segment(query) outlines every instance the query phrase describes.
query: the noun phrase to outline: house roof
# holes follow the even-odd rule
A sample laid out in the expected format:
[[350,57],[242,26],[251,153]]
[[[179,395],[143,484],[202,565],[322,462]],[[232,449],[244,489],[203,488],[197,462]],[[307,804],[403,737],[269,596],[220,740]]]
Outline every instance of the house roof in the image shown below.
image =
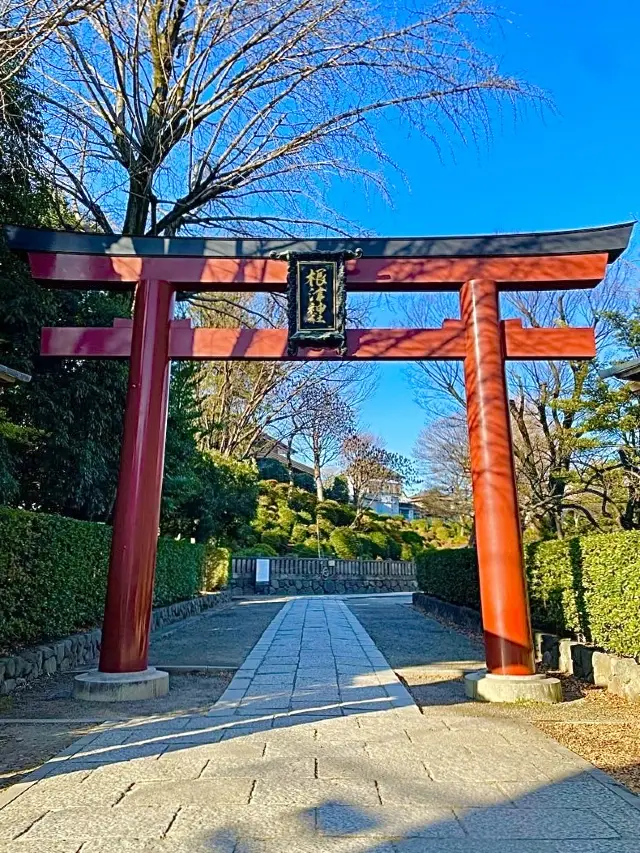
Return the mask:
[[621,380],[640,381],[640,357],[626,362],[615,365],[599,372],[599,375],[603,378],[616,378]]
[[7,384],[12,384],[16,382],[30,382],[32,376],[0,364],[0,383]]
[[[256,451],[256,458],[271,458],[286,464],[287,446],[282,442],[268,435],[262,435],[263,446]],[[313,468],[293,458],[292,457],[291,463],[293,470],[314,476]]]

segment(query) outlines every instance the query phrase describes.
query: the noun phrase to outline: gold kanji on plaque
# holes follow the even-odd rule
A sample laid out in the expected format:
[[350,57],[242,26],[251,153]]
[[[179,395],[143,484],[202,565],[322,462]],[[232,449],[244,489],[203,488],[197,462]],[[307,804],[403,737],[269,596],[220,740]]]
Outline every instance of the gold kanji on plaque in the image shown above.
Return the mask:
[[289,336],[287,350],[288,355],[297,357],[299,348],[311,347],[335,350],[338,355],[346,355],[346,337],[345,260],[361,258],[361,249],[340,249],[334,252],[296,251],[273,251],[269,256],[275,260],[284,260],[288,262],[287,283]]
[[309,292],[307,310],[305,314],[305,322],[313,324],[323,324],[327,307],[327,271],[326,267],[317,267],[308,271],[306,282]]

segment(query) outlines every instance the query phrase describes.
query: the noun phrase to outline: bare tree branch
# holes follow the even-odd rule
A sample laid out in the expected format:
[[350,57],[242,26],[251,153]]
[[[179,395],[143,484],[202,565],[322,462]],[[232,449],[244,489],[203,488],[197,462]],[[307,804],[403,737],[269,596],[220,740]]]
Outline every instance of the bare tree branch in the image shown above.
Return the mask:
[[[48,164],[54,180],[79,203],[84,198],[91,216],[101,193],[99,227],[133,234],[195,232],[205,225],[222,233],[253,233],[256,227],[284,234],[289,226],[309,232],[327,227],[344,232],[350,223],[334,211],[326,191],[336,178],[387,193],[381,168],[389,162],[379,143],[377,116],[382,113],[411,125],[437,146],[452,138],[475,139],[490,132],[492,104],[516,106],[523,98],[539,99],[539,92],[500,71],[494,59],[479,47],[482,30],[495,36],[496,16],[478,0],[432,0],[424,7],[378,5],[375,0],[254,0],[242,4],[236,0],[105,0],[101,5],[76,7],[68,0],[70,8],[81,10],[76,27],[57,27],[38,56],[34,89],[45,79],[46,133],[54,139],[63,124],[67,130],[62,148],[49,143]],[[37,7],[39,0],[25,0],[26,8]],[[81,190],[69,176],[69,169],[83,185]]]

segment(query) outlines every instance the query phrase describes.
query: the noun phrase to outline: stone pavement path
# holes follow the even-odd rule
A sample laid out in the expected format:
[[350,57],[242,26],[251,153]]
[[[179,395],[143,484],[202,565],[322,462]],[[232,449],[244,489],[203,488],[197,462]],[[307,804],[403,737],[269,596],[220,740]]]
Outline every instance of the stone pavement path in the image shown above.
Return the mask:
[[132,720],[81,740],[37,771],[27,783],[11,788],[0,803],[0,851],[15,853],[205,853],[490,853],[636,853],[640,848],[640,809],[638,801],[585,761],[520,721],[482,717],[421,714],[363,627],[339,598],[316,598],[289,601],[272,621],[225,692],[207,716],[182,716],[168,721]]

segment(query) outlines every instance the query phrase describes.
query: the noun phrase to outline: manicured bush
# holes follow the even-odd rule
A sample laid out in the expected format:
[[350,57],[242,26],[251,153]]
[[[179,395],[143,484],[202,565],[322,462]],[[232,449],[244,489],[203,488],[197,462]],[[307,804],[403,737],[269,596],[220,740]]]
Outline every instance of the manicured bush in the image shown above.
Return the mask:
[[[317,525],[320,531],[327,539],[335,528],[335,525],[332,521],[318,513],[317,522]],[[316,524],[314,524],[313,528],[315,531]]]
[[357,559],[359,555],[359,537],[353,530],[347,527],[338,527],[333,530],[330,536],[329,542],[335,553],[338,558],[347,560],[352,559]]
[[592,534],[569,538],[561,541],[535,543],[527,547],[527,564],[530,580],[533,621],[560,632],[564,629],[613,652],[634,656],[640,655],[640,531],[621,531],[608,534]]
[[410,545],[403,542],[400,546],[400,559],[406,561],[410,561],[414,560],[414,554],[413,550]]
[[452,603],[479,609],[480,603],[477,566],[475,550],[467,548],[453,549],[426,550],[419,554],[416,561],[418,584],[423,591]]
[[297,514],[285,504],[281,504],[278,508],[278,527],[285,531],[288,537],[291,533],[293,528],[297,521]]
[[294,488],[287,494],[288,503],[291,509],[299,513],[304,512],[308,514],[310,518],[315,516],[317,500],[315,495],[301,489]]
[[290,554],[293,556],[308,558],[318,558],[317,547],[317,543],[314,548],[306,544],[302,543],[293,546],[290,550]]
[[282,529],[276,528],[264,531],[261,536],[261,543],[272,548],[277,555],[285,551],[288,541],[288,533]]
[[354,520],[356,512],[354,507],[345,504],[341,504],[334,500],[327,500],[318,504],[317,511],[318,515],[328,520],[336,527],[345,527],[350,525]]
[[308,526],[304,524],[296,523],[293,528],[291,533],[290,540],[291,545],[295,546],[299,545],[303,543],[307,537],[308,533]]
[[392,535],[380,531],[371,533],[368,537],[378,547],[378,553],[375,555],[385,559],[396,560],[400,559],[401,553],[401,544]]
[[425,543],[423,539],[419,534],[412,530],[402,530],[400,533],[401,547],[401,560],[415,560],[425,547]]
[[266,544],[257,544],[257,545],[237,550],[233,552],[233,557],[245,557],[270,558],[277,557],[278,553],[270,546]]
[[418,533],[413,530],[401,530],[400,535],[403,542],[411,546],[415,550],[416,554],[425,546],[422,537]]
[[532,543],[525,548],[525,554],[531,615],[534,624],[564,635],[568,633],[585,634],[576,603],[574,575],[571,554],[578,540],[572,539],[554,540]]
[[210,542],[205,548],[203,563],[202,582],[202,590],[210,592],[227,586],[230,578],[231,566],[231,553],[230,549],[216,546]]
[[310,551],[313,551],[313,555],[318,558],[318,546],[317,535],[313,534],[307,537],[302,544]]
[[380,549],[370,538],[370,534],[365,534],[359,533],[357,536],[357,557],[364,560],[373,560],[380,556]]
[[[111,527],[103,524],[79,521],[60,516],[22,511],[1,507],[0,512],[0,653],[14,648],[52,639],[100,624],[103,613],[111,535]],[[205,545],[193,545],[186,541],[161,538],[159,542],[153,604],[164,605],[199,595],[205,577]]]
[[163,537],[158,540],[158,546],[155,581],[154,586],[154,606],[164,606],[179,601],[188,599],[198,595],[203,588],[203,579],[206,545],[191,544],[188,540],[176,540]]
[[[614,653],[637,657],[640,653],[640,531],[621,531],[608,534],[594,534],[529,544],[525,551],[525,557],[533,625],[563,635],[572,634]],[[424,551],[417,559],[418,583],[422,590],[450,602],[479,609],[480,604],[475,550],[459,548]]]

